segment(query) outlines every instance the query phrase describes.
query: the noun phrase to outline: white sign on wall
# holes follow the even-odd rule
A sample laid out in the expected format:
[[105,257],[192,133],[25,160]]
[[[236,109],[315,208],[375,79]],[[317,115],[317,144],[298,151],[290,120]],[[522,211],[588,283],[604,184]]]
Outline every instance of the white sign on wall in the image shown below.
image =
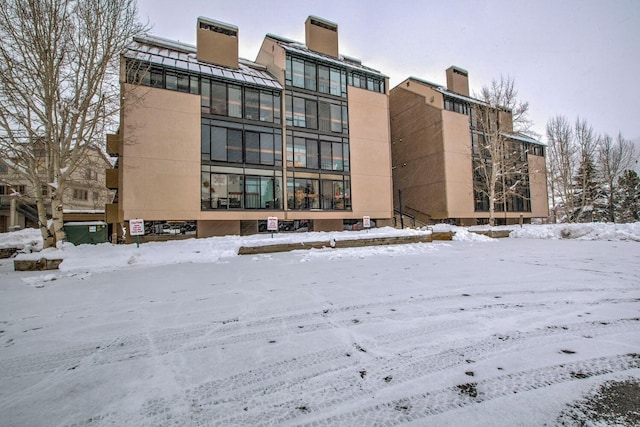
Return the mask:
[[142,219],[130,219],[129,222],[129,226],[130,230],[129,231],[131,236],[136,236],[145,235],[144,231],[145,229],[144,224],[144,220]]
[[363,216],[363,228],[369,228],[371,227],[371,223],[370,216]]

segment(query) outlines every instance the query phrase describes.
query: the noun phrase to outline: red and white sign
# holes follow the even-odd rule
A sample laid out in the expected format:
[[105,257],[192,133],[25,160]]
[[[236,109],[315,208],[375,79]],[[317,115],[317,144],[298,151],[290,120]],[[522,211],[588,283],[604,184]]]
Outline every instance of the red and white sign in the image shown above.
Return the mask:
[[130,229],[129,231],[131,236],[135,236],[144,235],[144,231],[145,229],[144,224],[144,220],[142,219],[130,219],[129,221],[129,225]]
[[278,218],[276,217],[268,217],[267,220],[267,230],[270,231],[278,231]]
[[363,216],[363,228],[369,228],[371,227],[371,223],[370,216]]

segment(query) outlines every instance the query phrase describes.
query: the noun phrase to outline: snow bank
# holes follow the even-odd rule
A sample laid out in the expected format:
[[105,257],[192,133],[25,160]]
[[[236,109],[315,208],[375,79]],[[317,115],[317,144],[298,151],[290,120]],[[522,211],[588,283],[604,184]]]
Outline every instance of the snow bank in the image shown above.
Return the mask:
[[640,242],[640,223],[621,224],[607,223],[587,223],[583,224],[559,224],[527,225],[521,228],[517,227],[513,228],[509,237],[516,238],[543,239],[565,239],[588,240],[627,241],[636,241]]
[[[428,229],[409,229],[399,230],[389,227],[358,231],[291,233],[260,234],[249,236],[232,236],[145,243],[138,248],[135,244],[121,245],[113,245],[108,243],[76,246],[66,243],[57,248],[42,249],[42,241],[39,230],[30,229],[0,234],[0,247],[14,247],[23,248],[29,245],[39,252],[18,255],[18,259],[58,258],[64,260],[59,268],[62,272],[85,271],[109,271],[136,266],[167,265],[186,263],[198,263],[217,262],[225,258],[237,256],[238,250],[241,246],[256,246],[283,243],[296,243],[314,241],[348,240],[381,237],[402,236],[447,231],[456,232],[452,240],[460,242],[493,242],[497,240],[472,231],[489,229],[486,227],[462,227],[440,224]],[[591,223],[587,224],[560,224],[496,227],[492,229],[511,229],[510,237],[529,239],[574,239],[581,240],[640,241],[640,223],[626,224]],[[403,253],[401,249],[375,248],[360,248],[336,256],[346,256],[367,255],[362,251]]]
[[14,247],[22,250],[28,245],[33,250],[42,250],[42,236],[39,229],[26,228],[28,229],[5,233],[0,233],[0,248],[12,248]]

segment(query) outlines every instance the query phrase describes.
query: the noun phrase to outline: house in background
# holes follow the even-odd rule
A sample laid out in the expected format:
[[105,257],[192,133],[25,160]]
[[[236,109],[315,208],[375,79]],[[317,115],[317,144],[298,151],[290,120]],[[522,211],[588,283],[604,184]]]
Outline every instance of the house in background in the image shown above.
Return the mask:
[[121,76],[124,105],[118,134],[107,136],[107,151],[118,158],[116,168],[107,171],[108,187],[117,190],[116,202],[107,206],[107,220],[116,229],[131,219],[140,218],[148,222],[192,222],[197,224],[197,237],[233,234],[250,234],[264,231],[267,217],[277,217],[283,230],[303,229],[319,231],[340,230],[368,216],[379,224],[391,223],[393,217],[389,115],[388,79],[383,74],[339,53],[337,24],[311,16],[305,23],[306,37],[305,44],[267,34],[255,62],[238,58],[239,29],[232,25],[201,17],[196,26],[197,46],[150,36],[136,38],[122,58]]
[[[460,225],[472,225],[486,223],[489,217],[488,198],[478,192],[474,184],[474,168],[482,149],[483,133],[476,120],[477,111],[482,102],[469,96],[468,72],[458,67],[450,67],[446,72],[447,87],[413,77],[406,79],[390,91],[390,99],[394,194],[394,206],[425,223],[450,222]],[[545,154],[545,146],[534,139],[513,132],[511,111],[501,111],[501,127],[508,136],[508,143],[516,148],[522,158],[522,175],[518,181],[519,188],[518,195],[497,203],[495,216],[498,223],[530,222],[532,218],[548,218]]]
[[[63,218],[65,222],[101,221],[105,221],[105,204],[110,203],[113,198],[113,192],[108,190],[106,186],[104,170],[112,167],[111,159],[100,149],[96,147],[89,147],[86,152],[84,157],[79,160],[77,166],[70,176],[64,193],[65,207]],[[14,171],[10,162],[0,163],[0,233],[30,227],[38,227],[38,218],[35,200],[35,191],[40,191],[43,195],[49,218],[51,217],[51,188],[46,185],[36,188],[29,182]],[[42,177],[41,182],[47,182]]]

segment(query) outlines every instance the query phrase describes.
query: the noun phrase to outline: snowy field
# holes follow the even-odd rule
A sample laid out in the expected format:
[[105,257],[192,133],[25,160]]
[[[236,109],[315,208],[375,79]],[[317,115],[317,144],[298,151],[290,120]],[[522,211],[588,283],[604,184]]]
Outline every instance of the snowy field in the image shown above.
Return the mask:
[[[393,425],[432,426],[550,426],[573,422],[571,407],[608,382],[640,379],[640,223],[626,225],[601,224],[515,227],[509,239],[490,239],[457,227],[455,241],[349,249],[326,249],[253,256],[236,256],[239,246],[419,233],[386,228],[367,232],[317,233],[217,238],[137,245],[68,246],[21,257],[65,258],[58,272],[14,272],[12,259],[0,261],[0,426],[151,426],[278,425],[353,426]],[[0,235],[0,246],[41,247],[37,234],[25,231]]]

